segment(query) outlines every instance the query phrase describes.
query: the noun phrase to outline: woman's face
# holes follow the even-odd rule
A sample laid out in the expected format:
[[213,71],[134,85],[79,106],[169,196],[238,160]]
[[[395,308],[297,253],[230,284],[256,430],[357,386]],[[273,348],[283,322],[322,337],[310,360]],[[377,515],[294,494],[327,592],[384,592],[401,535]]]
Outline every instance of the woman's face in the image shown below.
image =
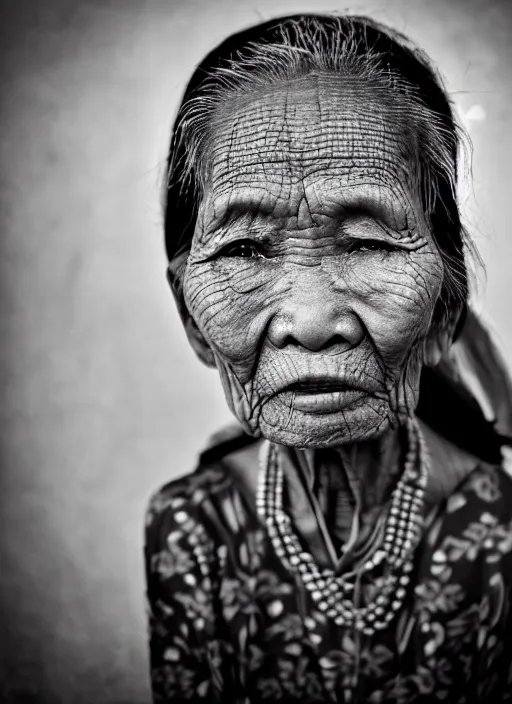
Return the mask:
[[206,157],[208,175],[183,283],[185,304],[215,359],[231,409],[249,432],[292,447],[327,447],[376,437],[414,411],[425,350],[435,346],[429,335],[434,307],[439,294],[443,275],[442,260],[427,226],[415,188],[414,144],[410,144],[414,116],[399,104],[387,105],[353,81],[324,76],[311,76],[233,99],[215,114]]

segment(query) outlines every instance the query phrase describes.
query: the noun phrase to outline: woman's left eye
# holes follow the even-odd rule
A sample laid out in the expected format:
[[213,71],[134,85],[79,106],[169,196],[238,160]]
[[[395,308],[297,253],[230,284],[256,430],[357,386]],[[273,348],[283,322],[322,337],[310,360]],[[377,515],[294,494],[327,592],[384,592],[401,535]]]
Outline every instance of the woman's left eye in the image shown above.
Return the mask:
[[396,247],[392,244],[383,240],[360,239],[351,243],[348,249],[349,252],[360,251],[380,251],[391,252],[396,250]]
[[222,249],[219,255],[226,257],[231,257],[252,258],[261,256],[261,252],[255,242],[248,240],[241,240],[239,241],[233,242]]

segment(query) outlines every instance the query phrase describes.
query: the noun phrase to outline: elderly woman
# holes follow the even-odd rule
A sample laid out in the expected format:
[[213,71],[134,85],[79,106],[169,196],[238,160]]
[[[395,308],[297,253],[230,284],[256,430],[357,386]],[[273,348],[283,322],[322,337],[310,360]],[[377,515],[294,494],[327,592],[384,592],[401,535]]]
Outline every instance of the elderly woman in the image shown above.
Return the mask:
[[447,96],[428,59],[404,37],[365,18],[306,15],[274,20],[229,38],[203,61],[190,81],[176,121],[171,145],[166,230],[170,282],[191,344],[202,361],[219,370],[228,403],[240,425],[202,453],[196,472],[171,482],[153,497],[147,519],[146,553],[154,702],[460,702],[512,702],[512,481],[502,467],[502,447],[510,421],[509,381],[488,337],[467,306],[467,246],[456,201],[458,133]]

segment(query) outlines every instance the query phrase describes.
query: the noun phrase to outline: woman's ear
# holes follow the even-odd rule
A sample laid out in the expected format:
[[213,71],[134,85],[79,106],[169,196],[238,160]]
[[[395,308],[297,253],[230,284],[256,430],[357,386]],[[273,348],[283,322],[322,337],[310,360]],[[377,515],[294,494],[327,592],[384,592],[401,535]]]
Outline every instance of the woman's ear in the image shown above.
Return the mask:
[[190,313],[186,305],[183,293],[183,281],[188,255],[188,250],[173,258],[169,264],[167,270],[167,279],[175,299],[178,310],[189,341],[199,359],[206,365],[210,367],[216,367],[214,356],[211,350]]
[[438,365],[442,358],[446,355],[452,344],[459,326],[459,322],[463,313],[463,308],[458,308],[451,311],[448,316],[439,317],[436,322],[435,318],[431,326],[425,342],[424,353],[424,361],[427,366],[434,367]]

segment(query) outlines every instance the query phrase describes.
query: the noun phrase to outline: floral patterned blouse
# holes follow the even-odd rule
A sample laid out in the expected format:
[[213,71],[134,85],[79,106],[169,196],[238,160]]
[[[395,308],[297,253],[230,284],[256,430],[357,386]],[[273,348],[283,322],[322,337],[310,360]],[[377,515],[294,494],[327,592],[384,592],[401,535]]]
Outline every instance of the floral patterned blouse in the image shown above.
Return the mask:
[[512,479],[501,467],[480,463],[437,505],[416,553],[413,577],[402,610],[386,629],[369,636],[335,623],[317,610],[308,591],[281,563],[257,514],[254,502],[223,461],[222,452],[205,453],[195,472],[166,485],[152,499],[147,516],[146,533],[147,592],[149,609],[151,675],[154,701],[246,704],[264,702],[315,704],[335,702],[408,704],[444,701],[450,704],[512,702]]

